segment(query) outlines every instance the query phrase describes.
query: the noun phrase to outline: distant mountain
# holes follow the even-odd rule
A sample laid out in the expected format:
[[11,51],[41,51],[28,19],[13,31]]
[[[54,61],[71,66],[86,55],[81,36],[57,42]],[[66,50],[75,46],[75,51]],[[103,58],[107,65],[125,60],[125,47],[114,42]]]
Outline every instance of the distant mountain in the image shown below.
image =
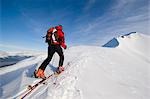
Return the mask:
[[8,55],[8,53],[4,51],[1,51],[0,49],[0,58],[7,57]]

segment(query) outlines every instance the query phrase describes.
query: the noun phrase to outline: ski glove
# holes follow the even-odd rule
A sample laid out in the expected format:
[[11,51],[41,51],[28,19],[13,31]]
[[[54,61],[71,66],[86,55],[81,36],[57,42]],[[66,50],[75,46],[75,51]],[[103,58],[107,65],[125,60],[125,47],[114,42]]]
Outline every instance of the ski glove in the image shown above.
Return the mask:
[[64,44],[64,43],[61,45],[65,50],[67,47],[68,46]]

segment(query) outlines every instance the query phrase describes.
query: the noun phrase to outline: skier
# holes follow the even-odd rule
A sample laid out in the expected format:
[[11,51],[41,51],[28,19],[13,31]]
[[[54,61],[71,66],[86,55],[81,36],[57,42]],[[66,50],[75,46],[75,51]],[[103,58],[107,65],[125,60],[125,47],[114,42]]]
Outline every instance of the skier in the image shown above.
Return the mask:
[[64,32],[63,33],[62,28],[63,30],[62,25],[59,25],[55,27],[50,27],[52,28],[48,29],[46,37],[46,41],[48,44],[48,55],[47,57],[40,66],[36,72],[36,69],[34,73],[35,77],[40,78],[44,78],[42,79],[46,78],[44,74],[44,71],[47,65],[48,65],[52,58],[55,52],[57,52],[60,58],[59,61],[59,65],[56,71],[58,74],[62,72],[63,71],[64,71],[63,63],[64,59],[64,56],[63,51],[61,47],[63,47],[65,50],[67,47],[65,43]]

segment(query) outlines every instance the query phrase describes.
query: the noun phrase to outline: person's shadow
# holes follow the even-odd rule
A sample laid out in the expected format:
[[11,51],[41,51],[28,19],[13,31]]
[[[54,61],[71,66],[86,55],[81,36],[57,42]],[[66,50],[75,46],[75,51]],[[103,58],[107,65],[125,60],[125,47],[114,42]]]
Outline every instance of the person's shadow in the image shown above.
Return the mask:
[[55,72],[57,69],[57,67],[56,67],[51,64],[49,66],[52,71]]

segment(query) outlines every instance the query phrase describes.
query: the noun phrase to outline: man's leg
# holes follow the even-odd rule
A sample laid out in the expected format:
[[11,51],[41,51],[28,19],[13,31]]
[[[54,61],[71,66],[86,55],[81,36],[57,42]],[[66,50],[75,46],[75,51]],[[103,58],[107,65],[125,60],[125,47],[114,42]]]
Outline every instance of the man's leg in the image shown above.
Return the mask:
[[58,74],[62,72],[63,71],[64,71],[63,63],[64,61],[64,56],[62,48],[58,45],[57,47],[56,45],[56,51],[58,54],[60,58],[59,61],[59,66],[57,71],[56,71]]
[[53,55],[55,52],[55,48],[53,46],[49,46],[48,49],[48,55],[46,59],[44,61],[39,68],[40,69],[45,70],[45,69],[51,60],[53,56]]
[[39,68],[37,72],[35,70],[35,77],[40,78],[44,78],[45,79],[44,71],[46,67],[49,63],[51,61],[52,57],[55,52],[55,48],[53,46],[49,46],[48,49],[48,56],[44,61]]
[[64,58],[63,50],[62,50],[61,46],[57,45],[59,46],[56,46],[56,51],[58,54],[60,58],[59,61],[59,66],[63,66]]

